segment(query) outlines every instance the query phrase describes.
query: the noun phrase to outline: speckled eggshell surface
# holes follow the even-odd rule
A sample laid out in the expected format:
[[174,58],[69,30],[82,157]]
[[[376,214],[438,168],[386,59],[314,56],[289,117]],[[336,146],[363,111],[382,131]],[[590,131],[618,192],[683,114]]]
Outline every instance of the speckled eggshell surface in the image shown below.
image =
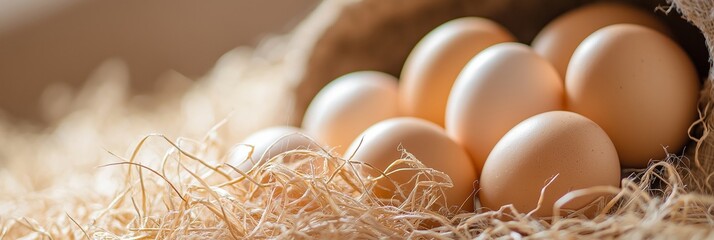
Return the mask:
[[[442,206],[447,205],[451,210],[458,209],[469,211],[473,211],[473,195],[475,191],[478,176],[474,167],[466,152],[445,134],[443,128],[426,120],[409,117],[402,117],[386,120],[378,123],[367,129],[349,148],[345,156],[352,156],[352,160],[360,161],[369,164],[379,170],[377,171],[367,168],[366,174],[372,177],[380,177],[380,172],[385,170],[396,160],[405,157],[401,149],[406,150],[426,166],[447,174],[453,183],[453,188],[442,187],[447,199],[441,199],[436,203]],[[417,171],[413,170],[406,170],[391,174],[390,178],[400,185],[404,185],[402,189],[407,196],[412,189]],[[395,194],[396,186],[384,178],[377,182],[378,186],[374,188],[376,194],[383,198],[402,197]],[[411,168],[405,164],[400,164],[396,167],[405,168]],[[425,181],[430,180],[422,176],[419,180]]]
[[[546,217],[553,215],[553,204],[567,193],[574,190],[597,186],[607,186],[620,187],[620,167],[615,147],[604,131],[594,122],[578,114],[564,111],[552,111],[531,117],[517,125],[500,140],[489,156],[481,175],[479,197],[484,208],[496,210],[505,205],[512,204],[519,212],[526,213],[536,209],[541,190],[551,178],[557,176],[544,192],[543,205],[536,211],[534,216]],[[564,209],[576,210],[585,206],[601,195],[588,195],[566,203]]]
[[571,59],[565,82],[567,97],[567,109],[581,114],[591,119],[603,128],[615,144],[623,167],[630,168],[644,168],[650,159],[665,159],[664,146],[669,153],[679,153],[688,139],[688,129],[697,115],[697,102],[699,94],[699,81],[694,65],[685,52],[673,40],[658,32],[641,26],[629,24],[617,24],[599,30],[588,37],[577,49]]

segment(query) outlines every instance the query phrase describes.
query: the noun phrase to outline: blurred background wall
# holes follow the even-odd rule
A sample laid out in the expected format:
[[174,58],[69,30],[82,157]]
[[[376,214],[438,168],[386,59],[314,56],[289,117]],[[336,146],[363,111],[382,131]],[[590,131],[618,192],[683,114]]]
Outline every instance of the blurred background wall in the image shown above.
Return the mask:
[[0,112],[4,112],[14,118],[32,122],[41,123],[38,104],[41,93],[51,82],[63,82],[75,87],[81,86],[92,71],[104,60],[115,57],[125,60],[130,70],[133,90],[139,93],[151,92],[154,80],[161,74],[169,70],[174,70],[192,79],[205,74],[222,54],[238,46],[257,44],[260,39],[272,33],[285,33],[317,5],[318,0],[110,0],[103,1],[89,0],[0,0]]

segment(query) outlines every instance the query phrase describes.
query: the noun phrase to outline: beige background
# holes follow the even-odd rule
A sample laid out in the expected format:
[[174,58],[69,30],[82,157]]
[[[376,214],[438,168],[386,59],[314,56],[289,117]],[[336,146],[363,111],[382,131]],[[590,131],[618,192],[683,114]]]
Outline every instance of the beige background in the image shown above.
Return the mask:
[[316,6],[318,0],[213,0],[209,1],[187,0],[127,0],[103,1],[81,0],[0,0],[0,110],[19,119],[41,123],[38,104],[39,97],[45,86],[52,82],[66,82],[78,87],[102,61],[108,58],[117,57],[126,61],[131,72],[132,86],[137,92],[152,91],[153,80],[168,70],[173,69],[189,77],[198,77],[205,73],[224,52],[241,45],[254,45],[267,34],[285,32]]

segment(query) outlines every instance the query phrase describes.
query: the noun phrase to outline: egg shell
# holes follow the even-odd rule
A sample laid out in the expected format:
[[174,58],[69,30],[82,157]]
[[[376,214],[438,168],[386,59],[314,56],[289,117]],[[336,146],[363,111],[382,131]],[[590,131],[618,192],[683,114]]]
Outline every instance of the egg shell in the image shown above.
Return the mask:
[[562,109],[564,95],[563,90],[563,83],[552,65],[527,46],[519,43],[500,43],[485,50],[470,61],[463,70],[456,81],[450,95],[446,112],[446,130],[449,136],[465,147],[478,169],[482,169],[483,165],[491,150],[501,138],[507,132],[515,125],[529,117],[544,112]]
[[325,145],[342,150],[346,149],[360,133],[375,123],[398,115],[397,79],[391,75],[374,71],[362,71],[348,74],[336,79],[324,87],[314,99],[308,108],[304,118],[302,127],[309,134]]
[[404,65],[400,79],[400,106],[404,115],[422,118],[443,126],[445,109],[450,90],[458,74],[468,61],[484,49],[495,44],[503,42],[514,41],[515,39],[506,29],[494,22],[486,19],[474,17],[466,17],[449,21],[433,30],[428,34],[417,44],[408,57]]
[[601,28],[611,25],[621,23],[628,23],[646,26],[664,33],[670,32],[665,25],[656,18],[654,14],[623,3],[601,2],[584,6],[568,12],[558,17],[546,25],[533,40],[532,45],[535,51],[542,55],[551,62],[559,73],[561,77],[565,77],[568,64],[573,53],[579,44],[588,36]]
[[[544,192],[543,203],[533,216],[543,217],[552,216],[554,203],[568,192],[595,186],[608,186],[619,187],[620,177],[620,167],[615,147],[604,131],[594,122],[578,114],[564,111],[552,111],[531,117],[518,124],[501,139],[490,154],[482,172],[480,180],[479,200],[485,208],[496,210],[505,205],[512,204],[519,212],[526,213],[536,209],[541,190],[552,177],[557,176]],[[567,202],[562,209],[578,210],[602,195],[591,194]]]
[[299,128],[288,126],[276,126],[263,129],[252,134],[239,144],[253,147],[252,155],[247,151],[234,152],[229,161],[230,164],[245,172],[249,171],[254,165],[262,164],[280,154],[291,150],[300,149],[310,149],[315,150],[319,147],[308,138]]
[[[246,174],[255,166],[259,166],[279,155],[292,150],[309,150],[318,152],[322,149],[305,135],[302,129],[290,126],[274,126],[255,132],[242,141],[230,157],[229,163]],[[315,194],[305,181],[291,181],[291,174],[266,174],[250,175],[258,182],[262,184],[275,184],[271,188],[257,188],[255,194],[266,194],[261,192],[268,189],[274,201],[288,201],[284,203],[301,208],[290,208],[285,211],[311,211],[321,207],[321,202],[314,199]],[[288,158],[274,159],[278,162],[285,164],[292,170],[292,174],[325,176],[331,170],[325,167],[329,159],[321,157],[306,157],[306,155],[293,155]],[[253,153],[249,156],[250,148],[244,146],[253,146]],[[240,174],[233,172],[232,177],[240,177]]]
[[[352,159],[363,162],[375,167],[379,171],[365,167],[367,176],[376,177],[382,176],[379,172],[387,169],[394,161],[405,157],[400,149],[404,149],[428,167],[448,174],[453,184],[453,188],[443,188],[447,199],[438,199],[436,209],[445,205],[451,210],[461,207],[462,210],[473,211],[473,194],[478,176],[473,165],[466,152],[445,134],[443,128],[426,120],[410,117],[402,117],[382,121],[368,128],[350,147],[345,156],[349,157],[353,155]],[[409,194],[414,185],[413,179],[418,171],[401,171],[390,175],[391,179],[403,186],[402,190],[405,195]],[[396,188],[392,182],[384,178],[377,182],[378,186],[374,188],[375,194],[382,198],[401,198],[395,194]],[[402,163],[398,168],[411,168]],[[423,177],[419,180],[429,180]]]
[[623,167],[644,168],[650,159],[665,159],[664,145],[669,153],[679,153],[688,140],[688,129],[695,119],[697,112],[697,101],[699,94],[699,83],[695,67],[684,51],[673,41],[661,33],[641,26],[629,24],[620,24],[607,27],[597,31],[587,38],[576,50],[571,60],[566,79],[567,106],[569,110],[582,114],[599,124],[608,134],[616,146]]

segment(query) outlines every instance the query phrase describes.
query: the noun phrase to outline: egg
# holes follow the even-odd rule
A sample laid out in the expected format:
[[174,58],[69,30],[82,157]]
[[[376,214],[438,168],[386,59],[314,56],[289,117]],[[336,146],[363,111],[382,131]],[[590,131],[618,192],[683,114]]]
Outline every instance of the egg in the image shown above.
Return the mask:
[[486,19],[474,17],[466,17],[449,21],[438,27],[425,36],[415,47],[407,58],[400,76],[400,106],[404,115],[422,118],[443,126],[445,109],[450,90],[456,78],[461,70],[471,58],[489,46],[503,42],[514,41],[515,39],[507,30],[498,24]]
[[605,130],[615,144],[623,167],[634,168],[644,168],[650,159],[662,159],[666,157],[663,146],[671,153],[679,153],[688,140],[688,129],[697,115],[697,101],[699,94],[699,83],[695,67],[684,51],[673,41],[661,33],[641,26],[629,24],[620,24],[607,27],[597,31],[587,38],[577,49],[572,57],[565,81],[568,109],[581,114],[593,120]]
[[[578,114],[564,111],[553,111],[540,114],[524,120],[508,132],[498,143],[488,157],[483,169],[480,180],[479,200],[484,208],[496,210],[505,205],[511,204],[520,212],[527,213],[536,209],[542,189],[552,179],[544,192],[542,205],[534,212],[534,216],[545,217],[553,215],[553,204],[570,191],[597,186],[608,186],[619,187],[620,177],[620,167],[615,147],[605,132],[594,122]],[[591,194],[568,201],[562,209],[578,210],[603,195]]]
[[554,64],[561,77],[565,77],[566,70],[571,57],[576,48],[587,36],[601,28],[611,25],[621,23],[628,23],[637,24],[655,29],[662,32],[668,32],[667,27],[656,18],[653,14],[625,4],[608,2],[602,2],[584,6],[568,12],[558,17],[543,28],[535,38],[532,43],[533,49]]
[[562,109],[563,97],[563,83],[552,65],[527,46],[519,43],[501,43],[488,48],[471,60],[465,67],[458,77],[449,97],[446,112],[446,131],[450,137],[465,147],[480,171],[489,153],[503,135],[515,125],[529,117],[543,112]]
[[391,75],[374,71],[362,71],[348,74],[336,79],[323,88],[314,99],[307,109],[302,126],[308,134],[314,137],[323,144],[343,151],[363,131],[375,123],[398,115],[397,79]]
[[246,172],[256,165],[262,164],[280,154],[291,150],[300,149],[307,149],[316,150],[320,148],[304,134],[301,129],[289,126],[276,126],[263,129],[252,134],[240,143],[240,145],[247,146],[252,146],[252,155],[249,150],[245,151],[240,151],[234,152],[230,158],[229,163],[242,171]]
[[[443,188],[447,199],[440,199],[435,203],[440,207],[445,206],[451,210],[460,208],[467,211],[473,210],[473,197],[474,187],[478,176],[472,163],[465,151],[445,134],[443,128],[426,120],[410,117],[401,117],[387,120],[377,123],[363,132],[360,138],[356,139],[347,151],[345,156],[352,156],[352,160],[360,161],[369,164],[379,170],[371,170],[365,167],[367,175],[373,178],[381,176],[380,171],[384,171],[394,161],[404,157],[402,148],[411,154],[425,165],[438,171],[448,174],[453,184],[452,188]],[[403,170],[390,175],[390,178],[403,187],[401,189],[406,196],[414,186],[414,181],[417,171]],[[385,178],[381,178],[374,189],[375,194],[382,198],[400,198],[400,195],[395,195],[397,189],[393,183]],[[398,168],[410,168],[404,164],[400,164]],[[422,176],[419,180],[429,180]]]

